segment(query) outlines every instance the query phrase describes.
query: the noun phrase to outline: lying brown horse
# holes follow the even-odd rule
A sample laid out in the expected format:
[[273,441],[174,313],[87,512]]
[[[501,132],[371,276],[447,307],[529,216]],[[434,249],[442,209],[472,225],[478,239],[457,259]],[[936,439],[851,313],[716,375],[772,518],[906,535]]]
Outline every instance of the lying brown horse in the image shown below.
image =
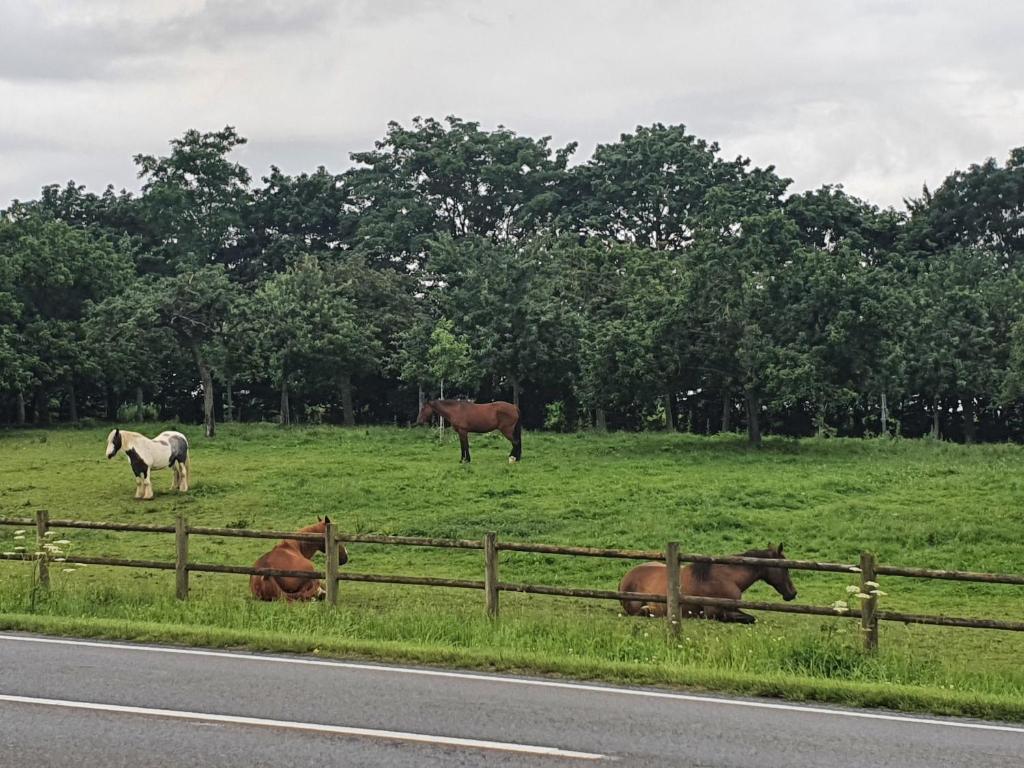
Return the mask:
[[[681,612],[684,617],[701,617],[726,622],[755,623],[756,618],[737,609],[686,603],[686,595],[740,600],[743,592],[756,582],[762,580],[769,584],[787,601],[795,600],[797,593],[786,568],[763,565],[733,565],[702,563],[692,563],[680,569],[680,590]],[[637,566],[629,571],[620,582],[619,591],[665,595],[667,590],[667,572],[664,562],[650,562]],[[666,616],[666,603],[643,603],[638,600],[623,600],[622,605],[627,615]],[[778,547],[744,552],[739,556],[772,559],[785,559],[781,542]]]
[[417,419],[416,425],[429,424],[433,414],[437,414],[447,420],[459,435],[461,446],[461,461],[467,463],[471,460],[467,433],[485,433],[498,429],[512,444],[512,450],[509,456],[509,462],[513,463],[522,459],[522,437],[520,413],[518,406],[502,401],[480,404],[462,400],[430,400],[424,404]]
[[[251,575],[250,586],[252,595],[257,599],[269,601],[283,598],[289,601],[312,600],[321,598],[324,594],[320,580],[296,577]],[[325,551],[325,544],[322,537],[319,541],[286,539],[279,542],[272,550],[261,557],[255,563],[253,567],[286,570],[315,572],[316,568],[311,559],[315,553]],[[330,518],[326,518],[318,523],[299,529],[300,533],[313,533],[322,535]],[[345,564],[348,558],[345,547],[339,544],[338,553],[339,566]]]

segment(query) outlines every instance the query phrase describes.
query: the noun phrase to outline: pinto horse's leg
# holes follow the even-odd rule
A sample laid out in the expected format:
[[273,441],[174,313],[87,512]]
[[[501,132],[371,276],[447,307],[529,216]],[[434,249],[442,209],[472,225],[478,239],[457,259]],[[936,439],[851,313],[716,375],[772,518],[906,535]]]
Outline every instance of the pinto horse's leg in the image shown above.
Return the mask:
[[457,430],[459,436],[461,448],[461,463],[470,463],[471,459],[470,454],[468,438],[468,432],[464,429]]
[[187,457],[184,462],[179,462],[177,465],[179,468],[180,473],[179,492],[187,492],[189,489],[189,472],[190,466]]
[[135,499],[143,499],[143,480],[141,476],[135,476],[136,488]]
[[143,476],[143,494],[142,498],[145,500],[151,500],[153,497],[153,492],[151,478],[151,469],[147,467],[145,474]]
[[180,476],[179,465],[180,464],[176,463],[171,466],[172,472],[172,483],[171,490],[176,491],[180,488]]

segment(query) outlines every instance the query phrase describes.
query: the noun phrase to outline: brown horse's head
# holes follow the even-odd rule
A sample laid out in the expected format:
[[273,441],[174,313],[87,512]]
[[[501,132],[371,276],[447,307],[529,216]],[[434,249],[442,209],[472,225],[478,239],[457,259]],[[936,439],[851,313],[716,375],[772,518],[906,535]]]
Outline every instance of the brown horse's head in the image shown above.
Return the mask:
[[432,401],[424,402],[424,404],[419,412],[416,422],[416,425],[424,425],[429,424],[434,413]]
[[[331,522],[328,516],[321,520],[318,515],[318,523],[300,529],[300,532],[309,533],[323,534],[327,524]],[[346,564],[348,560],[347,551],[343,544],[339,543],[338,548],[338,564],[342,565]],[[325,552],[325,544],[322,540],[316,543],[314,551]]]
[[[788,569],[783,567],[765,567],[762,579],[771,586],[787,601],[791,601],[797,597],[797,591],[790,578]],[[785,559],[782,542],[775,548],[770,545],[768,549],[755,556],[776,559]]]

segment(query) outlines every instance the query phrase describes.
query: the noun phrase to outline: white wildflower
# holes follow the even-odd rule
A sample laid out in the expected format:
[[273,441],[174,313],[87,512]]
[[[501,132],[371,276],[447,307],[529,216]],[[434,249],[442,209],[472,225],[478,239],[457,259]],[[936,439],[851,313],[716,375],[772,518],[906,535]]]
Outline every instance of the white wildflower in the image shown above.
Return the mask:
[[25,540],[25,536],[23,535],[16,535],[12,538],[14,538],[14,540]]
[[66,568],[62,569],[63,574],[64,573],[70,573],[75,571],[75,569],[73,568]]
[[70,543],[72,542],[66,539],[62,539],[55,542],[58,545],[64,546],[72,544]]
[[56,535],[56,532],[52,531],[46,531],[43,535],[48,538]]
[[26,532],[24,529],[20,529],[22,530],[18,530],[14,531],[14,536],[24,536]]
[[854,585],[850,585],[846,587],[846,592],[849,594],[855,594],[859,592],[860,588]]
[[864,585],[871,588],[877,588],[880,586],[877,582],[868,580],[870,581],[864,581]]
[[55,559],[54,557],[54,562],[65,562],[66,560],[66,558],[62,557],[56,557]]
[[860,573],[862,569],[856,566],[852,566],[848,569],[852,572],[856,573]]
[[856,597],[862,600],[866,600],[871,598],[871,595],[863,593],[864,592],[857,592]]
[[21,553],[25,552],[25,547],[23,546],[17,546],[13,548],[15,552]]
[[883,596],[887,596],[888,593],[885,592],[878,589],[873,589],[870,594],[879,597]]
[[833,602],[831,606],[832,610],[838,613],[844,613],[850,610],[844,601],[838,600]]

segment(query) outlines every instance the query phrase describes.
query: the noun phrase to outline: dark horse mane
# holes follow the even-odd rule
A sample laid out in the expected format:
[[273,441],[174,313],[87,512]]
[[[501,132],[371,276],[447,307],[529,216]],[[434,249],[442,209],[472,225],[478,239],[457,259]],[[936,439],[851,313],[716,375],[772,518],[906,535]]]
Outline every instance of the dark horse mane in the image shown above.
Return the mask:
[[[707,581],[710,577],[711,569],[714,563],[704,562],[695,562],[690,565],[692,574],[696,581]],[[779,554],[775,551],[770,549],[761,549],[757,550],[749,550],[734,556],[762,558],[777,558]]]

